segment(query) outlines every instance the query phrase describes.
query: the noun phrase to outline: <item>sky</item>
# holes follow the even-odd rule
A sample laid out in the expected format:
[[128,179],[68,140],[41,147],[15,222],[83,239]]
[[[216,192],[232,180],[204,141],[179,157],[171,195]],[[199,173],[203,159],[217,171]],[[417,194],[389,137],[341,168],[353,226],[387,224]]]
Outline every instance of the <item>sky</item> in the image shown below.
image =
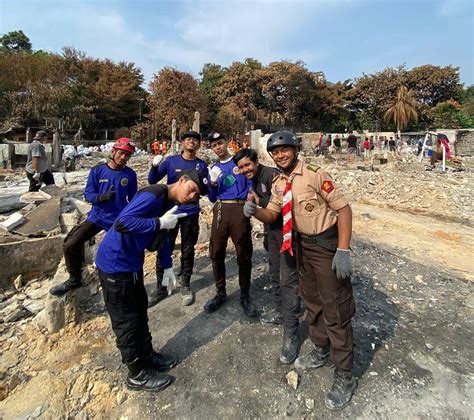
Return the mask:
[[83,51],[92,57],[132,62],[141,68],[147,82],[165,65],[189,72],[197,78],[205,62],[228,66],[234,61],[241,61],[248,57],[256,58],[265,65],[273,61],[286,60],[302,60],[310,71],[322,71],[330,82],[351,79],[405,63],[409,69],[424,64],[460,66],[461,81],[467,85],[474,84],[474,0],[294,0],[290,1],[268,0],[81,0],[0,0],[0,34],[21,29],[30,39],[35,50],[40,49],[60,53],[63,47],[70,46]]

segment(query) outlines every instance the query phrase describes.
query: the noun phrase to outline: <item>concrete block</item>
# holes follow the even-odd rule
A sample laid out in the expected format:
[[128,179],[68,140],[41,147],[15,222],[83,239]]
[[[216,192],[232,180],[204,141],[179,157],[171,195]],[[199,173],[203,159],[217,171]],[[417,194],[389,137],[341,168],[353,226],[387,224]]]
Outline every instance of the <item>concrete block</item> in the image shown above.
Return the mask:
[[75,210],[73,212],[67,213],[62,213],[60,217],[61,225],[62,223],[63,230],[65,233],[69,233],[72,228],[76,225],[80,217],[79,211]]
[[8,232],[12,230],[26,221],[26,219],[21,213],[17,212],[15,212],[6,220],[0,223],[0,228]]
[[49,200],[52,196],[48,194],[47,193],[40,190],[41,191],[33,192],[27,192],[21,195],[19,201],[22,203],[33,203],[45,201]]

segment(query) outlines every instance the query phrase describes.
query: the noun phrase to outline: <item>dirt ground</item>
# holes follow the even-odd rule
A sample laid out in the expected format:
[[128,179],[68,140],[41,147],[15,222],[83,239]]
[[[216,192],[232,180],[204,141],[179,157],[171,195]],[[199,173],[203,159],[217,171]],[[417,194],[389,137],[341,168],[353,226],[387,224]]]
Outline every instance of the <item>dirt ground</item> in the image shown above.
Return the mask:
[[[192,287],[196,293],[196,304],[183,307],[178,293],[149,310],[150,326],[156,349],[176,355],[180,362],[170,373],[175,377],[174,384],[157,394],[128,391],[124,384],[126,370],[120,362],[108,318],[98,293],[83,309],[79,322],[53,335],[43,334],[31,319],[0,325],[2,355],[0,365],[3,399],[0,403],[0,418],[72,417],[79,418],[298,418],[411,417],[468,418],[474,416],[474,360],[472,347],[474,299],[472,294],[473,266],[472,260],[473,226],[463,215],[454,220],[405,211],[393,205],[376,205],[355,195],[352,204],[354,215],[354,238],[352,243],[354,267],[353,285],[357,308],[354,320],[355,372],[360,382],[351,404],[341,412],[329,412],[324,405],[324,398],[332,383],[332,370],[328,367],[299,373],[299,383],[296,390],[287,385],[286,374],[294,368],[279,363],[282,328],[267,326],[245,317],[240,307],[235,252],[228,248],[228,280],[230,296],[227,303],[213,315],[202,312],[203,305],[214,293],[212,274],[206,246],[199,247]],[[272,305],[267,258],[260,239],[255,239],[252,294],[260,311]],[[154,286],[154,255],[148,255],[145,267],[147,288],[150,292]],[[303,317],[299,333],[303,342],[300,354],[311,350],[306,324]]]

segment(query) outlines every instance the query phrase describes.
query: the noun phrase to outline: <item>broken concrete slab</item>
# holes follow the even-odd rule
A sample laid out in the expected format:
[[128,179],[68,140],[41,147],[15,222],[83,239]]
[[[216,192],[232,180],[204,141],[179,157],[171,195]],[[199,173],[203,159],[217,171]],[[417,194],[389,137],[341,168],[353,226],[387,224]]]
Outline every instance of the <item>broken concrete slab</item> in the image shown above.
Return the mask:
[[0,261],[2,261],[2,268],[0,272],[0,288],[7,288],[11,287],[10,282],[20,274],[30,277],[34,275],[41,275],[53,272],[55,271],[60,261],[63,254],[63,247],[64,235],[57,235],[40,238],[30,238],[20,241],[4,243],[0,243]]
[[60,217],[60,220],[63,227],[65,233],[69,233],[72,228],[76,225],[81,216],[79,212],[76,210],[73,211],[68,213],[62,213]]
[[78,199],[74,197],[69,197],[69,202],[80,214],[85,215],[91,210],[92,206],[88,203]]
[[41,192],[50,196],[50,197],[55,196],[64,197],[67,195],[65,190],[62,189],[56,185],[52,184],[53,185],[46,185],[41,188],[40,191]]
[[21,203],[19,200],[22,194],[28,191],[28,182],[23,182],[16,185],[0,188],[0,213],[5,213],[23,208],[25,205],[25,203]]
[[25,216],[27,220],[21,227],[15,230],[17,233],[28,236],[41,236],[47,234],[61,233],[60,220],[60,197],[53,197],[36,208]]
[[34,203],[43,202],[48,200],[53,196],[47,193],[40,190],[41,191],[33,192],[27,192],[21,195],[19,199],[20,203]]
[[7,219],[0,223],[0,228],[8,232],[12,231],[14,228],[20,225],[26,221],[26,219],[21,213],[17,212],[15,212]]

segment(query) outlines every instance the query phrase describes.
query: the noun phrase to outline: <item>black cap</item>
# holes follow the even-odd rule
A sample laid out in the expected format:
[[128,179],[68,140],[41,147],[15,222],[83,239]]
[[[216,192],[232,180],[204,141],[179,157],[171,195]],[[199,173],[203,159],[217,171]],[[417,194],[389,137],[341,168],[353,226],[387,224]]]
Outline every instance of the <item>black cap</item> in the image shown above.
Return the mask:
[[190,179],[194,181],[199,187],[199,191],[201,196],[209,194],[208,193],[208,180],[205,174],[201,170],[191,169],[189,170],[182,170],[180,177],[185,176]]
[[221,133],[217,132],[212,132],[208,134],[208,139],[210,142],[211,143],[218,140],[223,139],[225,140],[225,136]]
[[187,131],[182,134],[181,139],[182,140],[189,137],[197,139],[199,141],[201,140],[201,136],[198,132],[191,130],[192,131]]

